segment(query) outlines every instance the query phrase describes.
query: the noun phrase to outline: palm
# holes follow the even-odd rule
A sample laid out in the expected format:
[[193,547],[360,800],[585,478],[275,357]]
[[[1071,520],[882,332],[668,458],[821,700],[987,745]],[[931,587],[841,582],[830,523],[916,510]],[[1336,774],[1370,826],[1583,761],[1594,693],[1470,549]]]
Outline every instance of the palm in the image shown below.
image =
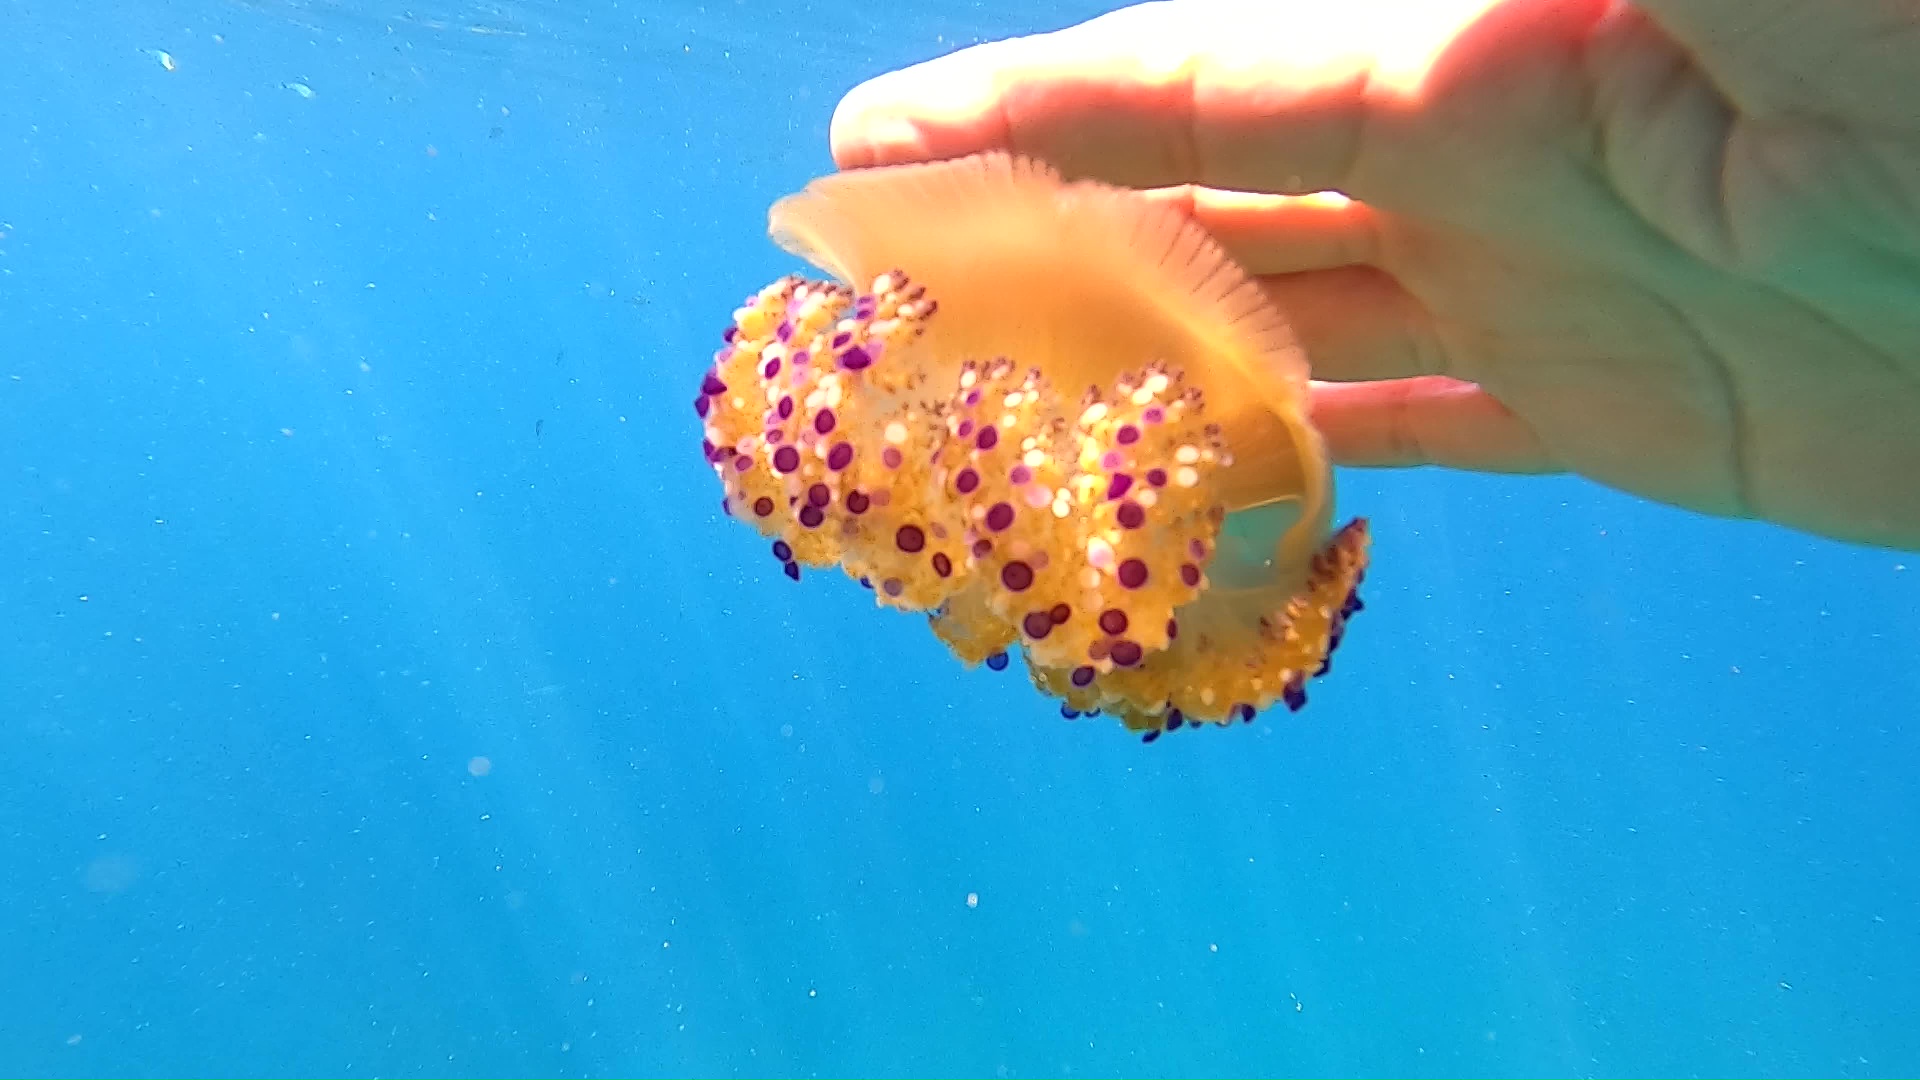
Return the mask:
[[[1920,545],[1920,123],[1906,104],[1920,99],[1920,31],[1900,45],[1869,21],[1866,1],[1825,5],[1812,17],[1747,1],[1720,23],[1708,11],[1654,20],[1603,0],[1378,0],[1341,6],[1277,51],[1238,14],[1177,3],[1132,9],[1073,31],[1050,79],[998,69],[989,112],[948,108],[916,117],[911,141],[868,140],[880,159],[962,151],[993,142],[1043,154],[1070,171],[1142,186],[1206,184],[1180,193],[1292,312],[1323,380],[1317,414],[1339,458],[1351,464],[1444,464],[1502,470],[1569,469],[1638,494],[1709,512],[1756,516],[1863,541]],[[1360,202],[1223,199],[1211,187],[1274,193],[1335,189]],[[1137,56],[1139,41],[1198,60],[1161,71]],[[1722,48],[1694,27],[1738,24],[1749,28]],[[1257,19],[1299,20],[1293,4],[1265,4]],[[1030,42],[1017,62],[1032,67],[1043,54]],[[1778,60],[1814,55],[1815,71]],[[1124,40],[1136,54],[1115,66]]]

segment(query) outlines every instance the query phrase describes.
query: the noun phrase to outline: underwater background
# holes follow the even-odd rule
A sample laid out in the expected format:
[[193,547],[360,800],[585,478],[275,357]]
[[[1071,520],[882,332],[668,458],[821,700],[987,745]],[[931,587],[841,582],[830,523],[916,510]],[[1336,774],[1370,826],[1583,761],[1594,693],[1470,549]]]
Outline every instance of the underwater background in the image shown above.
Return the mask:
[[890,1075],[1910,1075],[1920,1068],[1920,558],[1650,506],[1576,480],[1346,471],[1340,507],[1375,524],[1367,606],[1305,712],[1141,743],[1108,720],[1065,722],[1020,671],[962,670],[917,619],[888,613],[837,573],[788,582],[752,531],[722,517],[690,401],[734,305],[794,263],[764,238],[767,203],[830,168],[825,129],[838,96],[863,78],[982,39],[1065,26],[1104,9],[1091,1],[784,5],[752,1],[0,0],[0,663],[0,1074],[60,1076]]

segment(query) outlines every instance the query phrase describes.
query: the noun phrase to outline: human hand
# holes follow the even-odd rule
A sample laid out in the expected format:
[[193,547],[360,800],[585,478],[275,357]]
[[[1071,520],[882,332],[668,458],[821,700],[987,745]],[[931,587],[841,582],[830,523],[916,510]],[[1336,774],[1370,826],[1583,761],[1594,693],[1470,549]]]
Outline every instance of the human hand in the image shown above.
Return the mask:
[[1920,20],[1893,0],[1648,0],[1635,8],[1608,0],[1172,0],[1125,9],[1058,33],[986,44],[873,80],[849,93],[833,119],[833,154],[842,168],[897,163],[1003,148],[1043,158],[1070,174],[1148,189],[1192,213],[1260,280],[1294,323],[1315,368],[1315,419],[1341,465],[1437,465],[1505,472],[1573,471],[1627,491],[1703,512],[1760,518],[1849,540],[1920,549]]

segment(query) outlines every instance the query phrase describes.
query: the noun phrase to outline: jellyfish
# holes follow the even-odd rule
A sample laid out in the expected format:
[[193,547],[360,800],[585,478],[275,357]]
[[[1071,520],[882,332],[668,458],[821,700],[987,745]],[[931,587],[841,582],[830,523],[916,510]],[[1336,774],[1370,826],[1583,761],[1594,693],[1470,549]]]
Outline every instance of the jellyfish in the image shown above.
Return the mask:
[[1109,715],[1149,742],[1177,728],[1248,721],[1278,702],[1296,711],[1340,642],[1369,559],[1365,519],[1332,528],[1333,476],[1321,438],[1308,419],[1308,362],[1288,323],[1262,290],[1194,221],[1134,191],[1064,177],[1033,159],[994,153],[935,163],[852,170],[817,180],[771,207],[770,234],[781,247],[831,275],[831,281],[788,276],[767,285],[738,308],[696,396],[705,456],[724,488],[723,509],[764,536],[791,579],[804,567],[838,567],[871,589],[878,606],[925,614],[938,638],[965,664],[1004,668],[1017,651],[1038,690],[1060,700],[1063,716]]

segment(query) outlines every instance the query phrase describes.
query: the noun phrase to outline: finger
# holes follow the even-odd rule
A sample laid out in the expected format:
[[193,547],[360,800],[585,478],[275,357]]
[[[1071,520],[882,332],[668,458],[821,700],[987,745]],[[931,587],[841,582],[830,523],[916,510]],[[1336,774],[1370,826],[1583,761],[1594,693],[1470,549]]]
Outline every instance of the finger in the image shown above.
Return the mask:
[[1415,96],[1435,58],[1497,0],[1269,0],[1263,3],[1153,3],[1131,7],[1055,33],[984,44],[874,79],[849,93],[834,114],[831,139],[835,159],[843,168],[944,158],[1001,148],[1042,157],[1067,173],[1140,188],[1193,183],[1219,188],[1276,193],[1344,190],[1369,117],[1391,112]]
[[[1353,148],[1367,75],[1366,58],[1348,51],[1331,59],[1314,56],[1306,46],[1330,38],[1333,4],[1279,4],[1306,14],[1298,26],[1266,34],[1231,17],[1248,6],[1161,3],[1126,8],[1056,33],[984,44],[874,79],[849,93],[834,114],[831,137],[835,159],[843,168],[952,157],[987,149],[1005,149],[1044,158],[1067,173],[1139,188],[1194,183],[1241,190],[1301,192],[1338,187]],[[1271,155],[1274,143],[1286,147],[1288,161],[1276,178]]]
[[1328,270],[1261,277],[1259,282],[1294,329],[1307,356],[1314,379],[1342,382],[1407,378],[1447,373],[1450,361],[1435,332],[1433,320],[1422,304],[1385,272],[1371,266],[1343,266]]
[[1365,204],[1330,191],[1296,196],[1248,193],[1185,185],[1146,192],[1146,197],[1173,206],[1200,224],[1252,275],[1274,275],[1373,263],[1378,255],[1378,234],[1374,212]]
[[1439,376],[1384,381],[1340,384],[1315,383],[1312,392],[1312,419],[1325,438],[1334,464],[1352,467],[1405,467],[1431,465],[1486,472],[1513,473],[1555,472],[1562,469],[1529,424],[1476,384]]

